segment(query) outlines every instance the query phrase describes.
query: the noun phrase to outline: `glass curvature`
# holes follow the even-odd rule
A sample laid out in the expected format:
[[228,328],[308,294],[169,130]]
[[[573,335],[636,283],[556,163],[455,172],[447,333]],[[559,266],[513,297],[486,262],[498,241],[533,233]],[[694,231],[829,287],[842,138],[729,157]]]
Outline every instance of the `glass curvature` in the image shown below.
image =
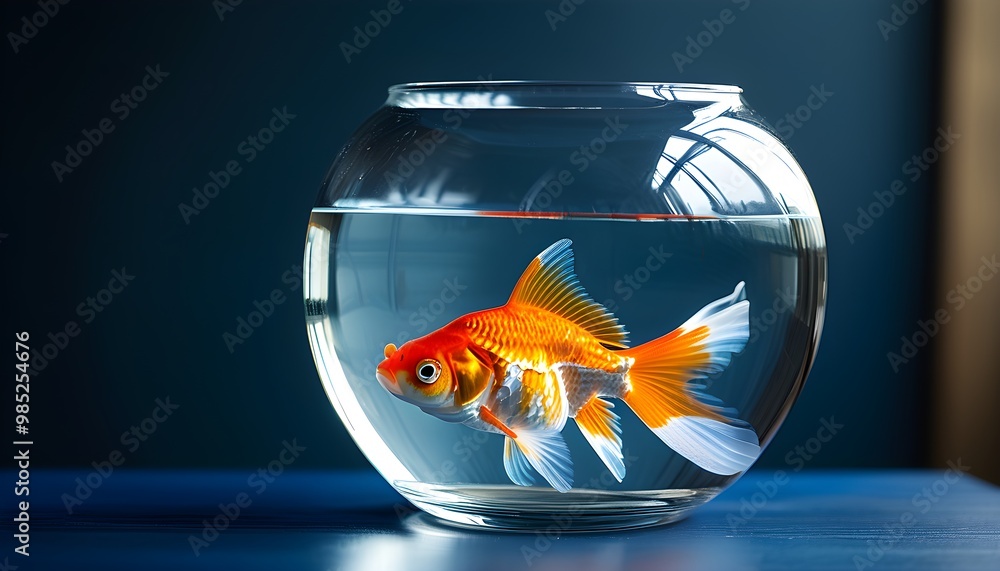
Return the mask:
[[[304,290],[310,343],[326,392],[359,447],[390,484],[418,507],[455,523],[514,529],[545,527],[579,530],[635,527],[674,521],[732,483],[773,436],[802,387],[819,340],[826,292],[826,251],[822,223],[808,180],[785,145],[732,86],[638,83],[483,82],[392,86],[387,101],[350,138],[325,179],[307,231]],[[507,306],[526,268],[544,252],[543,259],[566,266],[571,251],[576,283],[528,283],[509,312],[482,312]],[[596,325],[605,311],[628,331],[628,349]],[[591,396],[611,404],[618,421],[605,426]],[[610,365],[601,370],[593,359],[604,350]],[[470,336],[453,348],[456,326]],[[661,339],[683,324],[688,327],[672,339]],[[675,357],[705,353],[703,361]]]

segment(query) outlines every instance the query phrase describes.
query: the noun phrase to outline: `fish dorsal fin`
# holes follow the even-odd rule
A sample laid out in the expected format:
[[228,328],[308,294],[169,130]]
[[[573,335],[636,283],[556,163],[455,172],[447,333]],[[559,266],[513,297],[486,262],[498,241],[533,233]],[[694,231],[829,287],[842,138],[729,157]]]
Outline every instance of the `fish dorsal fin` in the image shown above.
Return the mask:
[[561,239],[550,246],[532,260],[517,283],[507,305],[527,305],[552,312],[582,327],[602,343],[613,348],[627,348],[627,332],[612,313],[591,298],[580,284],[574,269],[574,256],[569,239]]

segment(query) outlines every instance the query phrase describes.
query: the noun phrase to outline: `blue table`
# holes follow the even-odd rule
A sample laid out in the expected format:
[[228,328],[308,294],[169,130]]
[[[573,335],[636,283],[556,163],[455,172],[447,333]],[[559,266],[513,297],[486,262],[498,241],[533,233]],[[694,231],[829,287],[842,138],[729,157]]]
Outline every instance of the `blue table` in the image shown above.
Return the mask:
[[[508,570],[525,568],[550,570],[671,569],[749,570],[754,569],[1000,569],[1000,490],[967,474],[939,471],[806,471],[781,479],[769,470],[755,470],[684,522],[664,527],[610,534],[492,533],[461,530],[441,524],[409,507],[377,474],[370,472],[288,472],[269,482],[249,479],[250,472],[156,471],[115,471],[104,479],[85,472],[35,471],[31,472],[30,557],[16,556],[8,533],[4,555],[11,569],[99,569],[103,570],[210,569],[442,571],[454,569]],[[10,501],[4,503],[4,522],[16,516]]]

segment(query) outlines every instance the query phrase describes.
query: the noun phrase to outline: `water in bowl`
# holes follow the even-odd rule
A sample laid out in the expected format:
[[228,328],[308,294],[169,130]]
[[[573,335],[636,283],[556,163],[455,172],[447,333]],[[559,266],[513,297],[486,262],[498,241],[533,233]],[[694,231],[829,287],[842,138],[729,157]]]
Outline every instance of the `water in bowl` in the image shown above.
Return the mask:
[[440,211],[319,208],[313,211],[307,236],[305,286],[308,333],[325,390],[372,463],[400,493],[424,510],[453,522],[519,529],[557,525],[562,530],[653,525],[676,519],[713,497],[735,477],[709,473],[668,448],[621,401],[613,401],[621,421],[625,477],[619,484],[571,421],[563,431],[573,462],[573,489],[562,494],[539,478],[532,488],[514,485],[503,465],[503,437],[442,421],[393,396],[376,381],[376,369],[387,343],[399,344],[434,331],[466,313],[503,305],[528,262],[563,237],[572,240],[580,284],[626,326],[633,346],[668,333],[708,303],[730,294],[738,282],[745,282],[750,308],[750,340],[724,371],[704,381],[708,393],[738,410],[738,417],[751,425],[765,446],[798,394],[815,351],[824,307],[826,252],[819,218],[778,216],[732,218],[650,218]]

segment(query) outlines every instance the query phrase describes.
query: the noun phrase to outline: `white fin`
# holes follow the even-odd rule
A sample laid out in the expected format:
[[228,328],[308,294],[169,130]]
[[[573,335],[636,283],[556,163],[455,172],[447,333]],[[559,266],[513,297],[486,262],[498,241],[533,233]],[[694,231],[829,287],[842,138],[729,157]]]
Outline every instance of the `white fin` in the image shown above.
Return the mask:
[[510,437],[505,437],[504,446],[504,466],[508,476],[515,484],[522,486],[531,486],[535,481],[530,465],[524,455]]
[[582,407],[575,416],[575,420],[581,432],[591,446],[618,481],[622,482],[626,472],[625,466],[623,461],[621,431],[619,423],[620,417],[612,411],[613,404],[601,398],[593,398],[590,402]]
[[721,371],[730,363],[732,354],[741,352],[746,345],[749,338],[749,302],[746,298],[745,283],[741,281],[729,296],[717,300],[705,306],[680,326],[681,330],[690,331],[703,326],[708,327],[710,334],[705,341],[703,350],[710,353],[710,357],[708,370],[701,371],[705,374],[713,374]]
[[[573,470],[569,450],[559,430],[534,429],[511,426],[512,430],[518,435],[509,451],[505,446],[505,468],[511,480],[520,485],[525,481],[523,465],[525,461],[533,468],[554,488],[560,492],[567,492],[573,485]],[[507,460],[509,454],[511,460]]]
[[654,433],[664,442],[674,450],[707,471],[722,475],[731,475],[744,471],[750,467],[760,454],[760,448],[757,435],[753,430],[702,417],[686,416],[669,419],[666,425],[653,429]]

